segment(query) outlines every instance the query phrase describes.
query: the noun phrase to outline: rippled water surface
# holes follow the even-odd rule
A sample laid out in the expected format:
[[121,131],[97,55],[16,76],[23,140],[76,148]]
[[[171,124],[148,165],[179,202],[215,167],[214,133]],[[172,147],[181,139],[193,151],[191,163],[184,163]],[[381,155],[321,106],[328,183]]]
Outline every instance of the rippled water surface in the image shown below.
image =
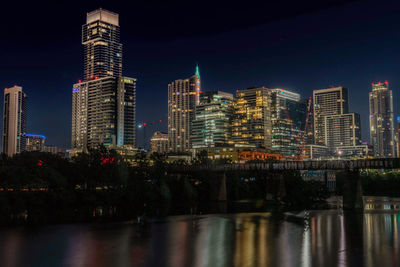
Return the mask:
[[377,212],[367,212],[361,215],[343,214],[339,211],[311,211],[305,221],[294,219],[286,221],[272,219],[268,213],[196,216],[178,216],[154,222],[144,227],[132,223],[59,225],[34,228],[0,228],[0,266],[144,266],[299,266],[400,266],[400,213],[395,210]]

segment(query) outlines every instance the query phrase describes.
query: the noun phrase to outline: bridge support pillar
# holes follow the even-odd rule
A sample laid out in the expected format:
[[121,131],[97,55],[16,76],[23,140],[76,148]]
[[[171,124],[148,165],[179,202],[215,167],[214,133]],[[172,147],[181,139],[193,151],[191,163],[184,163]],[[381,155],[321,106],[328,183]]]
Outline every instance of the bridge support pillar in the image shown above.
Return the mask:
[[363,210],[362,188],[360,175],[359,170],[351,170],[346,173],[346,174],[344,178],[343,185],[343,209],[346,210]]
[[279,173],[278,175],[278,179],[277,198],[278,200],[282,200],[286,195],[286,188],[285,184],[284,173]]
[[266,175],[264,179],[265,179],[265,188],[266,200],[271,201],[269,200],[273,200],[274,192],[273,188],[274,182],[273,176],[270,175],[272,174],[267,174],[269,175]]
[[213,201],[227,201],[227,197],[226,178],[226,173],[224,172],[221,177],[219,177],[216,179],[211,179],[212,183],[210,183],[211,188],[210,189],[210,199]]

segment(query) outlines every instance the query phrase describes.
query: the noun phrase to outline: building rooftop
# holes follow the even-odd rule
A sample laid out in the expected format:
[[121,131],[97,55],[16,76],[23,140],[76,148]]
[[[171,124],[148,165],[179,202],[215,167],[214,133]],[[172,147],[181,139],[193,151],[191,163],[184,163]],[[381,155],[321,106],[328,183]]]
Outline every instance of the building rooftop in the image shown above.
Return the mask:
[[116,13],[100,8],[101,9],[94,10],[96,11],[88,12],[87,15],[86,24],[93,23],[91,22],[97,21],[101,21],[117,26],[119,26],[119,15]]

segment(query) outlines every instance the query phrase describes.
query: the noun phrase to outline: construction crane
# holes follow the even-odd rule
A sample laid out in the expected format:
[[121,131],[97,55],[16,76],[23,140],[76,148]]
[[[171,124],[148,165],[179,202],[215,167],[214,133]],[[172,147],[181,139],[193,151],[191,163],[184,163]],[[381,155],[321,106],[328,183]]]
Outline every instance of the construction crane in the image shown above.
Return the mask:
[[304,159],[305,155],[305,135],[307,134],[307,130],[308,126],[309,118],[311,112],[312,98],[310,97],[308,98],[307,111],[305,123],[304,133],[302,135],[302,142],[300,148],[300,153],[301,159]]

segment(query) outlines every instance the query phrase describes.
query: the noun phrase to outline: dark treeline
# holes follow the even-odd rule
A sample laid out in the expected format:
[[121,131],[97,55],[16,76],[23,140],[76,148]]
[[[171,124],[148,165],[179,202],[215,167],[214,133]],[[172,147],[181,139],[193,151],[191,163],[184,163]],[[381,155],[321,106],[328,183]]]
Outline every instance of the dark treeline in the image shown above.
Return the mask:
[[[219,210],[209,208],[218,205],[211,203],[214,199],[212,192],[217,190],[218,173],[202,172],[195,175],[184,174],[180,176],[168,173],[169,165],[212,164],[205,153],[201,153],[190,163],[183,161],[167,163],[165,155],[155,153],[148,157],[142,152],[135,157],[136,166],[127,165],[116,151],[101,147],[82,154],[69,160],[53,154],[38,152],[25,152],[10,158],[2,154],[0,160],[0,225],[18,222],[39,223],[68,222],[115,219],[123,220],[137,218],[137,216],[161,216],[171,214],[183,214],[205,212],[218,212]],[[256,206],[262,210],[266,209],[266,194],[269,190],[272,195],[277,187],[277,180],[272,176],[265,180],[265,174],[236,172],[227,174],[227,199],[229,203],[244,199],[260,200]],[[279,201],[291,208],[306,208],[316,202],[323,202],[328,196],[326,189],[320,182],[304,182],[297,172],[285,173],[286,193]]]
[[391,171],[383,173],[377,170],[370,170],[367,172],[363,173],[361,177],[362,179],[362,184],[364,195],[378,196],[400,197],[400,172],[396,171]]

